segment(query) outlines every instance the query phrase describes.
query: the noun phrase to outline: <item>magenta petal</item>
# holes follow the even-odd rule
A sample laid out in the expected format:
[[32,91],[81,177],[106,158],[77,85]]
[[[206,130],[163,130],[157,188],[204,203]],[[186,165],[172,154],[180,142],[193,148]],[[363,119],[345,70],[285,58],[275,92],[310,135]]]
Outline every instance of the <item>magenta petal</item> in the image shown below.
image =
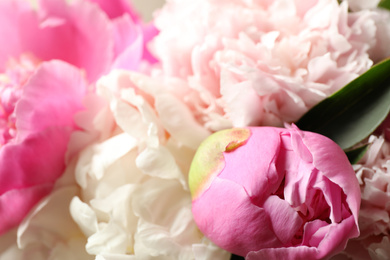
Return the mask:
[[159,31],[158,30],[154,25],[153,23],[148,23],[150,24],[146,24],[142,25],[143,36],[144,46],[143,55],[143,59],[149,62],[150,63],[154,63],[158,62],[158,59],[150,52],[148,48],[148,44],[154,37],[158,35]]
[[265,247],[279,247],[283,244],[278,240],[273,231],[271,223],[267,213],[261,208],[253,204],[250,198],[243,187],[234,182],[216,177],[209,189],[202,194],[197,200],[193,201],[193,212],[195,220],[201,231],[215,243],[219,246],[233,253],[244,256],[250,251],[257,248],[261,245]]
[[39,133],[30,135],[21,142],[14,144],[10,143],[0,148],[0,195],[13,189],[21,189],[45,183],[54,183],[57,178],[61,176],[65,166],[65,161],[64,157],[71,132],[67,129],[59,128],[51,128]]
[[79,69],[62,61],[56,60],[42,63],[24,87],[22,96],[15,108],[17,135],[15,140],[6,144],[0,148],[0,193],[1,199],[0,217],[5,223],[1,230],[5,231],[14,225],[18,224],[38,201],[49,192],[54,183],[62,174],[65,168],[65,157],[71,133],[76,128],[73,119],[74,115],[83,108],[82,103],[87,87],[85,80]]
[[113,26],[114,30],[115,46],[115,54],[116,58],[112,67],[114,68],[132,70],[136,70],[139,66],[142,57],[143,49],[143,37],[142,33],[141,28],[137,25],[126,15],[123,16],[112,21]]
[[19,224],[28,213],[34,205],[40,201],[43,197],[50,193],[53,185],[51,184],[42,184],[42,185],[25,188],[16,190],[12,190],[0,195],[0,235]]
[[16,126],[18,130],[18,140],[22,139],[29,135],[43,130],[49,127],[58,126],[70,129],[74,129],[75,125],[73,119],[75,113],[83,108],[82,101],[87,89],[87,85],[83,76],[78,69],[62,61],[52,61],[43,63],[37,70],[25,87],[22,97],[16,107]]
[[138,22],[139,18],[140,19],[138,14],[132,6],[131,7],[130,1],[126,0],[88,0],[95,3],[99,5],[102,10],[108,15],[110,19],[114,19],[123,15],[124,14],[129,14],[134,21]]
[[113,58],[113,50],[112,33],[109,19],[97,6],[86,1],[75,0],[68,4],[66,0],[40,0],[41,5],[39,9],[39,21],[27,15],[20,15],[18,23],[13,25],[15,30],[19,29],[20,42],[23,43],[22,48],[22,52],[30,52],[40,59],[45,60],[59,59],[70,63],[80,68],[86,69],[87,78],[91,81],[96,80],[99,76],[107,71]]
[[55,182],[62,174],[65,168],[64,156],[69,138],[70,132],[60,128],[55,128],[35,135],[31,135],[20,143],[16,144],[7,144],[0,149],[0,234],[19,224],[37,202],[50,192]]

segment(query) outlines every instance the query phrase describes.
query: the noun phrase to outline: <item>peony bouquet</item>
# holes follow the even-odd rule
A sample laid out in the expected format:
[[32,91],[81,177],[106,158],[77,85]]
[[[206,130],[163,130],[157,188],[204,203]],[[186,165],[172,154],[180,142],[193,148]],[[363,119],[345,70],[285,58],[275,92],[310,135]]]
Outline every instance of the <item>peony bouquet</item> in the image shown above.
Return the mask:
[[0,260],[65,260],[69,259],[124,260],[197,260],[358,259],[390,260],[390,5],[387,0],[168,0],[154,12],[152,21],[146,22],[130,0],[0,0]]

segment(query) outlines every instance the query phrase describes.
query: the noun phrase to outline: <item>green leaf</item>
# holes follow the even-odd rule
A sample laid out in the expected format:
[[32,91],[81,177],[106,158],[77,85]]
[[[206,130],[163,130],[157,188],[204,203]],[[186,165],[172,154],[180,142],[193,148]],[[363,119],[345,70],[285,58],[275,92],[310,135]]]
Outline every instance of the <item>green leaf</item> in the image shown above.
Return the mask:
[[384,8],[390,10],[390,0],[382,0],[378,5],[378,7]]
[[359,161],[364,155],[368,149],[368,143],[357,148],[351,150],[345,151],[346,154],[351,164],[355,164],[359,162]]
[[390,109],[390,58],[374,66],[365,73],[348,84],[343,88],[318,104],[306,113],[296,124],[300,129],[319,133],[328,137],[340,145],[343,150],[351,147],[361,141],[372,133],[386,117]]

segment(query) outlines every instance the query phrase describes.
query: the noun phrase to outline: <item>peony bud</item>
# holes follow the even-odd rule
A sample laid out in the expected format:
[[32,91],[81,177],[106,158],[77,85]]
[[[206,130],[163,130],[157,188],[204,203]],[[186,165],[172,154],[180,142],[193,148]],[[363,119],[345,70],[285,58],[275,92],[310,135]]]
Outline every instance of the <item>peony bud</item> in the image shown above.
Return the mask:
[[360,194],[359,185],[354,172],[343,150],[330,139],[319,134],[302,131],[296,128],[288,129],[269,127],[247,127],[220,131],[212,135],[201,144],[192,162],[189,178],[194,218],[200,230],[217,245],[237,255],[246,256],[246,260],[261,259],[318,259],[327,258],[344,249],[349,238],[359,236],[358,221],[358,214],[360,202]]

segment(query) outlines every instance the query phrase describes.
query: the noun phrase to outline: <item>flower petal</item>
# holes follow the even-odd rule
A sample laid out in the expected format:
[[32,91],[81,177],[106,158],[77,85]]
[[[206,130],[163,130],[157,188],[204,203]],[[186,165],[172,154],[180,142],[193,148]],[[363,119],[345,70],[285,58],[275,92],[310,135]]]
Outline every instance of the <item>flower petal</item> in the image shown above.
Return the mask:
[[49,127],[62,127],[68,131],[73,130],[75,126],[73,119],[74,115],[83,108],[82,101],[87,89],[86,83],[80,71],[76,68],[62,61],[54,60],[55,61],[46,62],[41,65],[30,79],[24,88],[24,92],[15,109],[16,117],[16,127],[18,131],[18,140],[22,140],[32,133],[40,132]]

